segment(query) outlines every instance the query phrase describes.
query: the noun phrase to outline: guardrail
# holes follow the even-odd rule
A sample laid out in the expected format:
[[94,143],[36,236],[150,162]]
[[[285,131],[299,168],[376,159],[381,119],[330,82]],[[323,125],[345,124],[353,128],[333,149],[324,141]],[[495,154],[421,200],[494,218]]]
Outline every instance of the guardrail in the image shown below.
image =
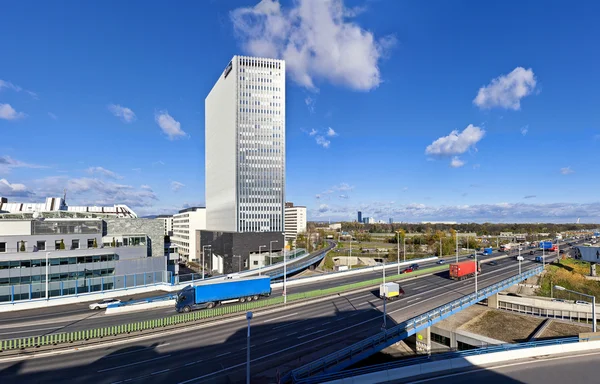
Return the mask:
[[[135,332],[193,322],[214,317],[244,312],[250,310],[283,304],[284,297],[276,297],[264,300],[224,306],[211,309],[206,309],[157,319],[88,330],[12,339],[0,340],[0,352],[10,350],[33,348],[84,341]],[[361,282],[325,289],[287,295],[287,301],[291,302],[330,295],[376,285],[382,282],[382,277]],[[389,281],[413,277],[446,269],[448,266],[438,266],[405,274],[390,276],[385,277]]]
[[578,343],[582,341],[590,341],[591,338],[568,337],[568,338],[521,343],[517,344],[505,344],[497,346],[491,346],[463,351],[457,351],[413,358],[396,362],[380,364],[362,368],[353,369],[341,372],[330,373],[311,377],[295,381],[295,383],[308,384],[313,384],[326,382],[378,372],[410,366],[414,365],[465,357],[474,356],[492,353],[505,352],[523,349],[566,344]]
[[410,319],[350,346],[305,365],[292,371],[285,376],[283,382],[291,380],[295,381],[309,377],[315,374],[321,374],[339,371],[365,358],[438,322],[452,315],[517,283],[542,272],[543,267],[537,267],[482,289],[475,293],[464,296],[447,304],[434,309],[414,318]]

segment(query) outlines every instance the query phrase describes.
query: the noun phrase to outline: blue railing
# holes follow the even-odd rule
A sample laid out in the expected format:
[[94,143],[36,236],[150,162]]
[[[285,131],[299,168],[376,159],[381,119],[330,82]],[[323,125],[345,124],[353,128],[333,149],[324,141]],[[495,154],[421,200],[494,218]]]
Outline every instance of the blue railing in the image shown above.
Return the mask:
[[173,300],[176,298],[176,294],[172,293],[170,294],[153,297],[143,299],[133,300],[117,303],[108,305],[108,308],[113,308],[127,306],[147,303],[164,301],[169,300]]
[[297,380],[293,381],[296,383],[309,384],[313,384],[352,377],[356,377],[367,374],[395,369],[420,364],[451,359],[460,358],[485,354],[502,352],[547,346],[577,343],[581,341],[588,341],[591,339],[580,339],[579,336],[559,339],[513,344],[504,344],[496,346],[491,346],[469,350],[451,352],[413,358],[396,362],[380,364],[367,367],[354,369],[342,372],[329,373]]
[[337,372],[367,357],[436,323],[476,303],[508,288],[513,285],[542,272],[544,268],[540,266],[487,287],[481,289],[474,293],[462,297],[449,303],[434,309],[414,318],[410,319],[348,347],[342,349],[332,354],[323,357],[294,370],[288,375],[287,380],[293,377],[294,381],[312,376],[314,374]]

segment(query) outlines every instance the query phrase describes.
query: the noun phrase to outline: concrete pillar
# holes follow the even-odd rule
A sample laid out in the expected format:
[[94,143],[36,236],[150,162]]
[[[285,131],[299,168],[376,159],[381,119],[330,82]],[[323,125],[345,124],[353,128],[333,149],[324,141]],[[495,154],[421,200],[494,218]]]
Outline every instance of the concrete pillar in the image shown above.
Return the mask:
[[416,338],[416,352],[419,354],[429,354],[431,350],[431,328],[429,327],[424,330],[417,333]]
[[591,276],[595,277],[596,275],[596,264],[594,263],[590,263],[590,276]]
[[455,330],[454,329],[451,333],[450,338],[450,348],[454,350],[458,350],[457,337]]
[[498,307],[498,294],[495,294],[487,298],[487,304],[489,308],[493,308],[497,309]]

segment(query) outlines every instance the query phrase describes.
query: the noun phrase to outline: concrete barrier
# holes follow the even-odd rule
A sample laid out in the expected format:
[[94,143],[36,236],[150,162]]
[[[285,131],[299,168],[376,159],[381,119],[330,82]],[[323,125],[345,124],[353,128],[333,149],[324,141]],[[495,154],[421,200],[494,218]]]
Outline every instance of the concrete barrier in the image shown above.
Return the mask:
[[[372,267],[368,267],[340,272],[336,272],[317,276],[305,277],[306,278],[286,280],[286,286],[300,285],[324,280],[342,278],[349,276],[377,271],[381,271],[384,267],[381,265]],[[427,262],[437,260],[439,257],[429,257],[431,258],[417,259],[399,263],[400,267],[408,266],[417,263]],[[385,265],[386,270],[398,268],[398,263],[391,263]],[[272,288],[279,288],[283,287],[283,282],[270,284]]]
[[494,364],[543,356],[587,351],[600,349],[600,341],[591,341],[589,342],[571,343],[511,350],[493,353],[454,358],[442,361],[435,361],[387,370],[346,378],[339,379],[326,382],[328,384],[350,384],[368,382],[383,382],[395,380],[400,380],[415,377],[421,375],[432,374],[473,367],[491,366]]
[[[163,300],[152,302],[146,302],[138,303],[127,305],[106,308],[105,315],[119,314],[123,313],[140,311],[150,309],[165,307],[170,307],[174,308],[175,304],[175,299],[169,300]],[[175,309],[173,314],[176,314]]]

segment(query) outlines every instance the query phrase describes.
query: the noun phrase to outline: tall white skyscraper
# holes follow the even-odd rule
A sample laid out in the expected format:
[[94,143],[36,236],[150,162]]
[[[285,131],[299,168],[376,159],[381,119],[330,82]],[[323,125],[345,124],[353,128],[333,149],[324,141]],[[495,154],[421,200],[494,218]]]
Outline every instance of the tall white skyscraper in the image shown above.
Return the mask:
[[285,62],[281,60],[240,56],[234,56],[205,100],[206,205],[207,209],[206,224],[208,230],[239,232],[284,232],[285,176]]

